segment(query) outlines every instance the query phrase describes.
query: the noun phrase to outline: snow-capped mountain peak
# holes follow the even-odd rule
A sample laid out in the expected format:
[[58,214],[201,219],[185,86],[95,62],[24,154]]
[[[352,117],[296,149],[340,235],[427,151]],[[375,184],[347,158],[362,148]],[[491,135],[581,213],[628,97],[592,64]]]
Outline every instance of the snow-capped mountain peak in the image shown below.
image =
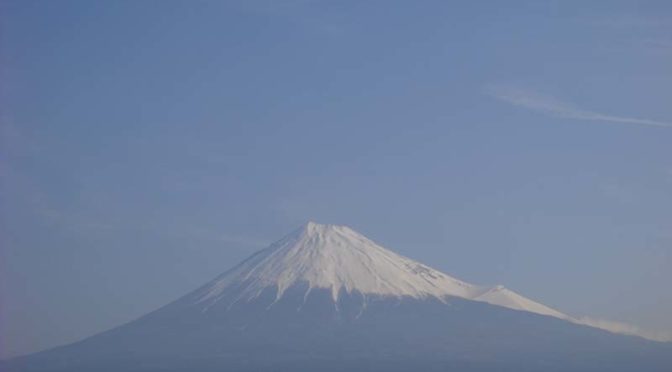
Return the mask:
[[253,298],[259,295],[266,287],[277,286],[277,296],[281,297],[286,290],[295,285],[307,285],[308,290],[316,288],[327,289],[331,291],[333,298],[336,302],[341,291],[388,296],[423,298],[430,296],[441,298],[448,295],[467,297],[472,286],[386,249],[346,226],[317,224],[310,222],[287,236],[251,257],[232,270],[217,278],[203,295],[202,300],[216,299],[228,285],[235,283],[244,286],[243,297]]
[[[258,252],[207,285],[197,293],[197,302],[210,305],[225,299],[236,302],[254,299],[269,288],[276,291],[276,299],[280,299],[288,289],[294,287],[303,288],[307,294],[314,289],[330,290],[334,302],[338,302],[339,294],[357,292],[365,296],[407,297],[420,299],[433,298],[443,301],[452,296],[475,300],[518,310],[533,312],[565,319],[566,315],[522,296],[501,286],[485,287],[470,284],[386,249],[357,232],[346,226],[320,224],[309,222],[265,249]],[[227,297],[232,287],[236,289],[234,298]]]

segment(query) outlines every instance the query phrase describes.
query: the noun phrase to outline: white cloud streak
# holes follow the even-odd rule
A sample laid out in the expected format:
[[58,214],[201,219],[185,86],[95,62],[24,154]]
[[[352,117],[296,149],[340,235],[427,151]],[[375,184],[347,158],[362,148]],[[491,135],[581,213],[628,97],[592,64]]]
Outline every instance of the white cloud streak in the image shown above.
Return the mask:
[[579,120],[595,121],[657,127],[672,128],[672,122],[668,122],[638,118],[613,115],[583,109],[574,104],[562,101],[550,96],[539,94],[539,93],[518,88],[506,86],[489,86],[486,93],[499,100],[508,103],[514,106],[529,109],[550,116]]

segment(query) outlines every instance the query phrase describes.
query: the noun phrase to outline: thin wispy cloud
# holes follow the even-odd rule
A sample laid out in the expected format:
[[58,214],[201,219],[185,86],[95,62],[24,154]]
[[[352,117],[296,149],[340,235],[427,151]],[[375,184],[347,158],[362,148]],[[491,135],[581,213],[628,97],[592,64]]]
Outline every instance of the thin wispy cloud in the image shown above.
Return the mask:
[[588,110],[571,103],[563,101],[551,96],[545,95],[532,91],[515,87],[507,86],[490,86],[486,88],[488,94],[497,99],[515,106],[535,111],[550,116],[579,120],[595,121],[636,125],[672,128],[672,122],[667,122],[642,118],[615,115]]

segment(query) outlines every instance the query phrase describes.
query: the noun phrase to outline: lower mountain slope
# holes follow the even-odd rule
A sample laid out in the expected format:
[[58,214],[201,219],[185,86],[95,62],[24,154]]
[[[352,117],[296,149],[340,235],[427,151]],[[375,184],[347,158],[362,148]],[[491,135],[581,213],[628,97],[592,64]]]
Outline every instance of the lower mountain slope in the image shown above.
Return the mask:
[[277,293],[269,290],[251,301],[216,305],[205,312],[198,306],[187,306],[179,301],[135,321],[77,343],[17,360],[11,363],[5,371],[172,371],[269,371],[344,370],[360,371],[424,369],[446,370],[452,367],[465,371],[669,371],[672,364],[672,346],[631,336],[619,335],[547,316],[509,309],[455,297],[446,300],[380,297],[365,297],[358,293],[342,293],[334,304],[329,290],[314,290],[305,298],[303,288],[289,288],[287,293],[276,301]]

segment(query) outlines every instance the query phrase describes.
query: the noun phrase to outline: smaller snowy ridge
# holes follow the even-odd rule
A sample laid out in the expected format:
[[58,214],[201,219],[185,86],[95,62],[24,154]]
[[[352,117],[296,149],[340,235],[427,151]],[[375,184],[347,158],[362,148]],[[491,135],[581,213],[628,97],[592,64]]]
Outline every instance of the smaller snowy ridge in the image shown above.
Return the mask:
[[264,250],[258,252],[231,270],[221,275],[199,292],[198,301],[212,303],[219,301],[232,286],[236,287],[237,301],[254,299],[269,287],[277,289],[278,300],[291,287],[301,285],[306,288],[306,295],[314,288],[331,290],[333,301],[337,301],[342,290],[348,293],[357,292],[367,295],[420,298],[436,298],[444,302],[449,295],[488,303],[513,309],[532,312],[567,319],[566,315],[522,296],[501,286],[491,288],[473,285],[457,279],[384,248],[346,226],[322,225],[310,222]]
[[518,310],[522,310],[563,319],[568,319],[568,316],[558,311],[539,303],[535,302],[520,295],[500,285],[486,290],[483,293],[470,297],[470,299]]

